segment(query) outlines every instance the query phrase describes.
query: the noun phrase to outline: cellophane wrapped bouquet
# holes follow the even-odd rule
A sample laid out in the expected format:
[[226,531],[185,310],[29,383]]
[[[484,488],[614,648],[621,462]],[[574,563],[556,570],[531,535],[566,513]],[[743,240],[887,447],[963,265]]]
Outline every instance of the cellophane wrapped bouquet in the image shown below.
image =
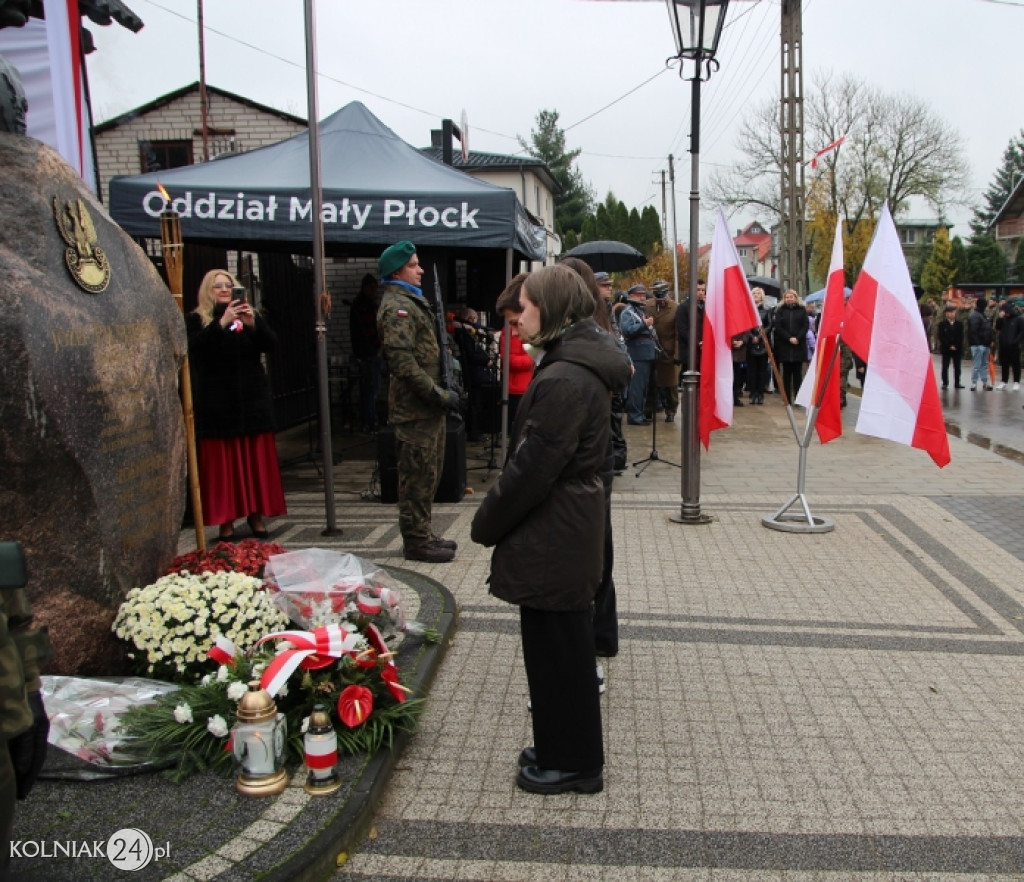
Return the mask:
[[277,607],[291,620],[308,630],[330,624],[349,623],[360,631],[368,624],[373,624],[391,647],[395,647],[403,634],[419,635],[436,642],[438,635],[418,622],[408,620],[397,582],[382,568],[355,555],[316,548],[312,548],[273,556],[269,559],[264,573],[265,585]]

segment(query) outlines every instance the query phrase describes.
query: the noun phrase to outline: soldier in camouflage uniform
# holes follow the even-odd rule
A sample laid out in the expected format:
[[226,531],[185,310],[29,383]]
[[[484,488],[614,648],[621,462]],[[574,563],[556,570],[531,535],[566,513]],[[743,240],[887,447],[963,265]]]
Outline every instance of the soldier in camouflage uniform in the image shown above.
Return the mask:
[[434,311],[419,288],[423,273],[412,242],[401,241],[382,252],[378,265],[381,279],[380,304],[377,319],[382,347],[389,367],[389,420],[395,429],[397,453],[399,527],[403,538],[405,559],[445,563],[455,558],[456,542],[435,536],[431,528],[431,507],[440,479],[444,460],[446,411],[458,408],[459,394],[441,387],[441,351],[435,327]]
[[0,878],[5,878],[9,860],[15,801],[27,796],[45,760],[49,725],[40,693],[39,663],[53,655],[46,629],[31,628],[32,615],[24,588],[26,583],[24,559],[21,543],[0,541],[0,732],[7,747],[0,752]]

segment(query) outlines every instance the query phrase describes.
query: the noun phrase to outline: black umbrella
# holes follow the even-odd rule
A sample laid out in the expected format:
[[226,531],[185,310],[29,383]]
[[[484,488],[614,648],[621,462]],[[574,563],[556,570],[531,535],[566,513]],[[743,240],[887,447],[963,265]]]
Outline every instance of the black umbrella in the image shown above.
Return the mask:
[[583,243],[565,253],[561,257],[576,257],[588,264],[594,271],[617,272],[637,268],[647,263],[646,257],[635,248],[623,242],[607,240],[597,240]]
[[753,275],[746,277],[750,287],[760,287],[764,289],[766,295],[772,295],[778,297],[780,294],[780,281],[773,278]]

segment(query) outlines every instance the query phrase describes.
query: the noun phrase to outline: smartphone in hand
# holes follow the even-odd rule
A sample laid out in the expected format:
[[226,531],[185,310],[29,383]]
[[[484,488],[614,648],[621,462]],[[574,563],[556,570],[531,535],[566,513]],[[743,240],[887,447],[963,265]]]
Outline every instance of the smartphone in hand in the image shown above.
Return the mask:
[[246,289],[242,286],[235,286],[232,290],[232,303],[242,303],[246,302]]

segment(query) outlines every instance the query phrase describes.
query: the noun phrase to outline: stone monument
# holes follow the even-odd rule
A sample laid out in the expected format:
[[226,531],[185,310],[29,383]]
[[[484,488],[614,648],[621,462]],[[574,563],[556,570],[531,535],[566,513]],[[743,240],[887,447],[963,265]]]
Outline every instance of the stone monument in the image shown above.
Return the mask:
[[37,621],[48,625],[56,656],[48,670],[63,674],[121,673],[119,648],[109,627],[128,589],[155,581],[175,555],[186,494],[186,450],[176,378],[187,348],[184,322],[174,299],[144,251],[112,221],[85,184],[54,150],[32,138],[0,131],[0,399],[0,538],[22,540],[28,557],[30,597]]

